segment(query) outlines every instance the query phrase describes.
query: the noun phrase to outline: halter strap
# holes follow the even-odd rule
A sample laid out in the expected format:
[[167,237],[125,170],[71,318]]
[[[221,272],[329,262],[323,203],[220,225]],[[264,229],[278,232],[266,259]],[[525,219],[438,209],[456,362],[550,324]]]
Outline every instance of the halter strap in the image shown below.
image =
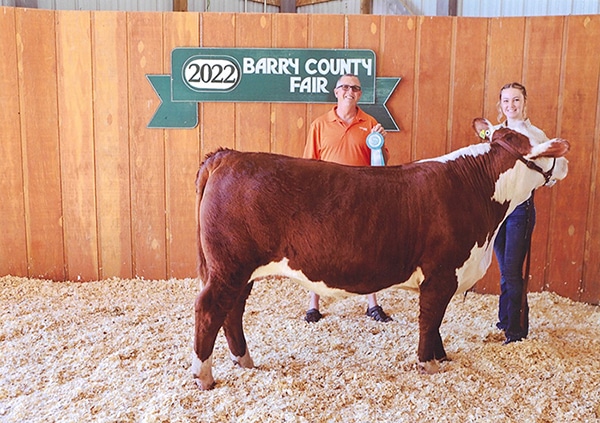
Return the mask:
[[545,171],[533,161],[525,159],[514,147],[502,139],[499,139],[494,141],[510,153],[516,158],[522,162],[530,169],[536,171],[542,175],[545,180],[545,184],[548,184],[551,178],[556,162],[556,158],[554,158],[552,166],[548,171]]

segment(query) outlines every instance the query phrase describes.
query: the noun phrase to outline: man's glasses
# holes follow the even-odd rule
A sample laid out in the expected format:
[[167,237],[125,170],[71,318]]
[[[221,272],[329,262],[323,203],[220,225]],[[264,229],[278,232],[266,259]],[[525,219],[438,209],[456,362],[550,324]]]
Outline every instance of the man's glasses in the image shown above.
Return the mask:
[[344,91],[347,91],[351,89],[353,92],[357,92],[361,91],[361,86],[355,85],[348,85],[344,84],[336,87],[337,88],[335,89],[340,88]]

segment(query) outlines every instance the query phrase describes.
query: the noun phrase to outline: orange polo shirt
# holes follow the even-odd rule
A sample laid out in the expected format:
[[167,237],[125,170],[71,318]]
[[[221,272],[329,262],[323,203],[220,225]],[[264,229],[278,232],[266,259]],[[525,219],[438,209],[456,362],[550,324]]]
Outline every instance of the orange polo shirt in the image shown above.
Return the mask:
[[317,159],[355,166],[370,166],[371,151],[366,144],[366,137],[378,123],[373,117],[359,109],[354,119],[348,126],[336,113],[337,105],[332,110],[318,117],[312,122],[305,147],[303,157]]

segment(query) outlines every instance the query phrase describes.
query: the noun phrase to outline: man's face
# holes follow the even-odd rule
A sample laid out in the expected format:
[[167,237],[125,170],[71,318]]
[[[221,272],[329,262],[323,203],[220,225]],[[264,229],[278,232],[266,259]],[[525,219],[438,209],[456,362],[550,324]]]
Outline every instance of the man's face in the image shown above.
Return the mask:
[[335,95],[338,101],[338,105],[345,103],[351,106],[356,106],[362,94],[360,81],[357,77],[347,76],[343,76],[338,82],[335,89]]

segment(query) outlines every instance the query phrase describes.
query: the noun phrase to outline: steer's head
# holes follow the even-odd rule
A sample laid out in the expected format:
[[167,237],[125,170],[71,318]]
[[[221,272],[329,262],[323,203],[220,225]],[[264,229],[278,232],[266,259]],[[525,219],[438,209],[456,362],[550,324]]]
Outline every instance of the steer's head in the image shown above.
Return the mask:
[[568,163],[567,159],[563,157],[570,149],[570,145],[568,141],[560,138],[555,138],[534,146],[532,146],[528,137],[518,132],[508,128],[503,127],[496,129],[488,120],[481,118],[476,118],[473,122],[473,127],[475,131],[481,138],[493,143],[497,143],[513,155],[517,160],[522,162],[527,168],[537,173],[543,177],[543,182],[539,185],[545,184],[549,186],[553,185],[557,180],[561,180],[565,178],[568,172]]

